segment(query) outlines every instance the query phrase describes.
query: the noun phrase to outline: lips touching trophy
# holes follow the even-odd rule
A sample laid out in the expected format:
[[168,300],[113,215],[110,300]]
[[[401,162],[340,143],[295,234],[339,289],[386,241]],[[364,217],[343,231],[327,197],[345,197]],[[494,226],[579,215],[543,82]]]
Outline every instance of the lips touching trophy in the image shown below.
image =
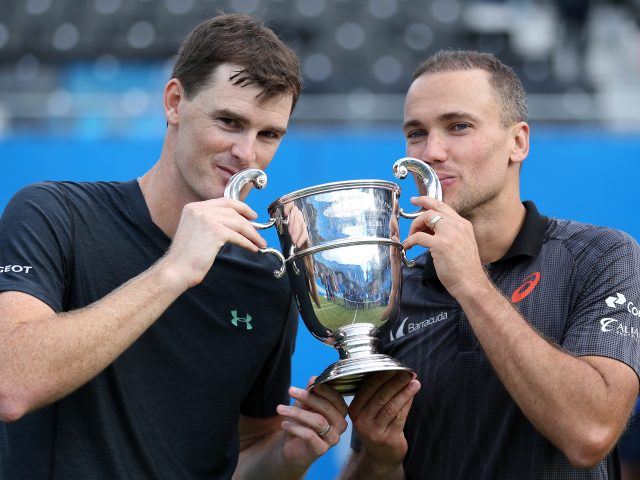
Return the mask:
[[[416,218],[420,212],[406,213],[398,206],[400,188],[396,183],[380,180],[354,180],[317,185],[287,194],[272,202],[268,208],[270,219],[266,224],[251,222],[258,230],[276,226],[282,252],[271,248],[261,249],[261,253],[275,254],[283,265],[273,274],[280,278],[287,270],[294,297],[306,327],[317,339],[336,348],[341,359],[327,367],[311,387],[327,382],[344,395],[352,395],[366,376],[381,371],[412,371],[398,361],[376,351],[378,329],[388,321],[397,318],[401,286],[401,260],[408,266],[414,265],[406,256],[399,238],[398,217]],[[442,196],[440,183],[434,171],[424,162],[406,156],[393,164],[394,175],[401,180],[411,171],[419,177],[426,190],[421,192],[440,200]],[[237,172],[228,182],[223,196],[239,200],[241,190],[250,182],[259,189],[267,184],[266,174],[257,168]]]

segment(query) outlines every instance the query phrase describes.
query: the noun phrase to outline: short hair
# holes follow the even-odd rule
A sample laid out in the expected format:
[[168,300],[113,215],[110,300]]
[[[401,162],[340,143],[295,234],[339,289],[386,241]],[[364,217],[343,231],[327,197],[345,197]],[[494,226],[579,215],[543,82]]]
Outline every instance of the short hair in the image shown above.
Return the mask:
[[526,94],[520,80],[512,69],[496,58],[493,54],[471,51],[440,50],[436,53],[418,65],[413,74],[412,81],[423,75],[442,72],[448,72],[472,70],[483,70],[489,73],[489,80],[491,87],[502,105],[501,120],[506,127],[518,122],[527,120],[527,107]]
[[255,17],[241,14],[223,14],[201,22],[188,36],[179,49],[171,77],[181,81],[187,99],[191,99],[205,87],[218,66],[227,63],[236,64],[242,68],[230,78],[234,85],[255,85],[262,89],[258,97],[271,98],[283,95],[292,95],[292,112],[301,91],[300,61],[294,51],[279,38],[274,32]]

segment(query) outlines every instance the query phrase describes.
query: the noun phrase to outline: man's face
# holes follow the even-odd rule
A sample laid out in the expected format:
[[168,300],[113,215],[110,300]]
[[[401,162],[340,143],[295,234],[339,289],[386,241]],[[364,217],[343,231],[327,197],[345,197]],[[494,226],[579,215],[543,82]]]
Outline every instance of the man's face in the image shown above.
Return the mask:
[[490,86],[488,74],[481,70],[436,73],[423,75],[414,81],[409,90],[405,102],[403,131],[405,135],[407,155],[427,162],[437,172],[443,188],[443,200],[463,216],[468,218],[490,207],[498,205],[508,196],[517,192],[518,175],[512,172],[520,167],[511,161],[514,142],[513,128],[504,127],[501,121],[501,105]]
[[173,102],[174,107],[167,110],[168,123],[175,134],[172,154],[178,180],[177,186],[190,201],[196,201],[222,197],[229,178],[238,171],[247,168],[257,168],[264,170],[270,163],[286,131],[292,105],[292,95],[280,96],[268,99],[257,97],[262,89],[253,85],[243,86],[233,85],[229,78],[240,68],[230,64],[223,64],[217,68],[209,84],[190,100],[185,99],[181,83],[172,79],[165,92],[165,104]]

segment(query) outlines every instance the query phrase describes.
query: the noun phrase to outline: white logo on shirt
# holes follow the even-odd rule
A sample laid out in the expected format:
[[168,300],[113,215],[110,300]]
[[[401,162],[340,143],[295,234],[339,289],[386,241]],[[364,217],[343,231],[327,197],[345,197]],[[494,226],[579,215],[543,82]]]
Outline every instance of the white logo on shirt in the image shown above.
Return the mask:
[[606,299],[605,302],[610,308],[616,308],[619,306],[624,306],[626,302],[626,310],[634,316],[640,317],[640,309],[635,306],[633,302],[627,302],[626,298],[623,294],[616,292],[616,296],[611,296]]
[[6,265],[4,266],[0,266],[0,273],[6,273],[10,272],[17,273],[27,273],[27,275],[32,268],[34,268],[32,266],[10,265]]
[[624,336],[632,337],[636,342],[640,343],[640,328],[633,326],[629,326],[624,324],[618,320],[613,318],[605,317],[600,320],[601,327],[600,328],[602,332],[613,332],[619,335]]
[[397,330],[395,338],[394,339],[393,331],[390,331],[390,340],[393,341],[404,336],[405,335],[404,330],[404,326],[409,317],[405,317]]
[[610,308],[615,308],[619,305],[624,305],[626,301],[626,299],[624,295],[616,292],[616,296],[611,296],[606,299],[605,302]]
[[[398,328],[394,338],[393,331],[390,331],[390,340],[393,341],[413,332],[417,331],[423,328],[434,324],[447,319],[448,315],[447,312],[442,312],[438,314],[438,315],[417,323],[406,323],[409,318],[410,317],[406,317],[402,322]],[[405,331],[405,325],[406,324],[406,334]]]

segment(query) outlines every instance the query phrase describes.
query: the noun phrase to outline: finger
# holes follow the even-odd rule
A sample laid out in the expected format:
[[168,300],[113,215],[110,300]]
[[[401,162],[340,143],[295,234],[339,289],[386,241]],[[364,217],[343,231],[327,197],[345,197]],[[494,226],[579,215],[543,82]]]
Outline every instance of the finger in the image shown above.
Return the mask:
[[226,243],[231,243],[250,251],[257,253],[259,249],[264,247],[264,244],[256,244],[255,241],[249,239],[244,235],[234,231],[232,229],[228,229],[228,235],[227,233]]
[[[266,242],[259,234],[249,219],[245,217],[242,213],[249,214],[256,214],[247,205],[235,200],[222,198],[203,202],[197,202],[189,204],[183,209],[183,214],[180,222],[191,226],[191,228],[195,227],[199,224],[206,228],[205,231],[212,231],[212,234],[225,241],[229,240],[229,234],[221,225],[242,235],[254,244],[260,248],[266,246]],[[194,231],[198,234],[201,232],[201,226]]]
[[348,410],[349,414],[352,418],[357,417],[366,406],[372,397],[382,385],[388,381],[394,376],[394,372],[389,371],[385,371],[370,376],[362,383],[356,392],[349,406]]
[[[402,425],[404,425],[404,420],[408,411],[407,405],[410,406],[414,397],[420,389],[420,382],[414,379],[410,381],[407,385],[394,395],[380,410],[376,418],[379,425],[384,425],[389,429],[397,420],[402,420]],[[407,411],[403,413],[403,409],[406,409]]]
[[367,408],[364,413],[369,419],[374,419],[380,415],[380,412],[387,408],[394,397],[405,388],[412,378],[407,372],[399,372],[393,377],[383,387],[379,389],[371,399]]
[[407,250],[411,249],[414,245],[419,245],[425,248],[431,248],[437,240],[435,239],[434,235],[422,232],[418,232],[411,235],[404,240],[403,245],[403,249]]
[[313,389],[312,393],[317,395],[323,398],[327,401],[331,403],[336,410],[341,414],[343,418],[346,417],[348,407],[346,403],[342,394],[341,394],[334,388],[328,384],[324,383],[317,386]]
[[394,372],[380,372],[367,378],[362,385],[360,385],[349,406],[349,416],[353,418],[357,417],[367,406],[373,397],[380,388],[394,376]]
[[[338,442],[341,434],[345,430],[338,429],[326,419],[322,415],[306,410],[294,406],[278,405],[277,410],[278,414],[291,424],[297,425],[313,433],[314,436],[332,445]],[[299,434],[303,432],[300,428],[296,429]],[[304,433],[306,439],[309,433]]]
[[337,440],[333,437],[327,439],[328,435],[323,438],[319,437],[316,432],[315,432],[310,429],[300,425],[295,422],[283,421],[281,424],[282,429],[292,435],[305,441],[305,442],[312,453],[317,457],[326,453],[329,448],[338,443],[339,437]]
[[245,203],[239,200],[232,199],[228,198],[219,198],[206,201],[208,203],[220,208],[230,208],[249,220],[255,220],[259,215]]
[[393,434],[403,430],[411,407],[415,397],[420,388],[420,384],[414,379],[398,397],[405,399],[405,403],[401,407],[398,412],[393,418],[388,427],[389,434]]
[[220,236],[226,241],[248,249],[255,252],[260,248],[266,247],[266,242],[249,222],[236,214],[234,218],[220,218],[216,220],[221,223],[217,226],[213,226],[214,232],[217,231]]
[[417,232],[422,232],[426,231],[429,232],[433,232],[430,222],[439,214],[433,210],[428,210],[413,220],[410,226],[409,235],[411,235]]
[[315,382],[318,377],[316,376],[311,376],[307,383],[306,387],[307,391]]
[[417,197],[411,197],[410,200],[412,204],[422,207],[425,210],[432,210],[438,213],[450,215],[456,218],[458,215],[456,211],[446,203],[428,196],[419,196]]
[[371,377],[359,388],[348,410],[351,417],[354,418],[364,413],[371,418],[375,418],[381,408],[407,384],[412,379],[412,375],[407,372],[382,372]]
[[[289,389],[290,396],[296,399],[296,403],[295,407],[306,407],[305,409],[320,415],[330,424],[332,425],[341,433],[345,431],[347,427],[347,423],[345,419],[347,407],[342,398],[338,399],[334,396],[330,394],[329,387],[322,389],[330,398],[328,399],[315,393],[315,389],[311,392],[293,387]],[[326,421],[316,425],[315,431],[321,431],[326,427]]]
[[267,244],[263,237],[258,232],[251,222],[238,214],[235,210],[230,209],[226,209],[221,212],[221,216],[217,219],[224,225],[231,230],[244,237],[251,242],[258,248],[264,248]]
[[425,195],[412,197],[409,199],[411,203],[422,208],[426,210],[435,210],[439,211],[445,203],[441,201],[431,197]]
[[277,413],[289,420],[294,421],[311,429],[316,432],[320,432],[324,430],[329,422],[321,414],[308,410],[303,409],[295,405],[281,405],[276,406]]

